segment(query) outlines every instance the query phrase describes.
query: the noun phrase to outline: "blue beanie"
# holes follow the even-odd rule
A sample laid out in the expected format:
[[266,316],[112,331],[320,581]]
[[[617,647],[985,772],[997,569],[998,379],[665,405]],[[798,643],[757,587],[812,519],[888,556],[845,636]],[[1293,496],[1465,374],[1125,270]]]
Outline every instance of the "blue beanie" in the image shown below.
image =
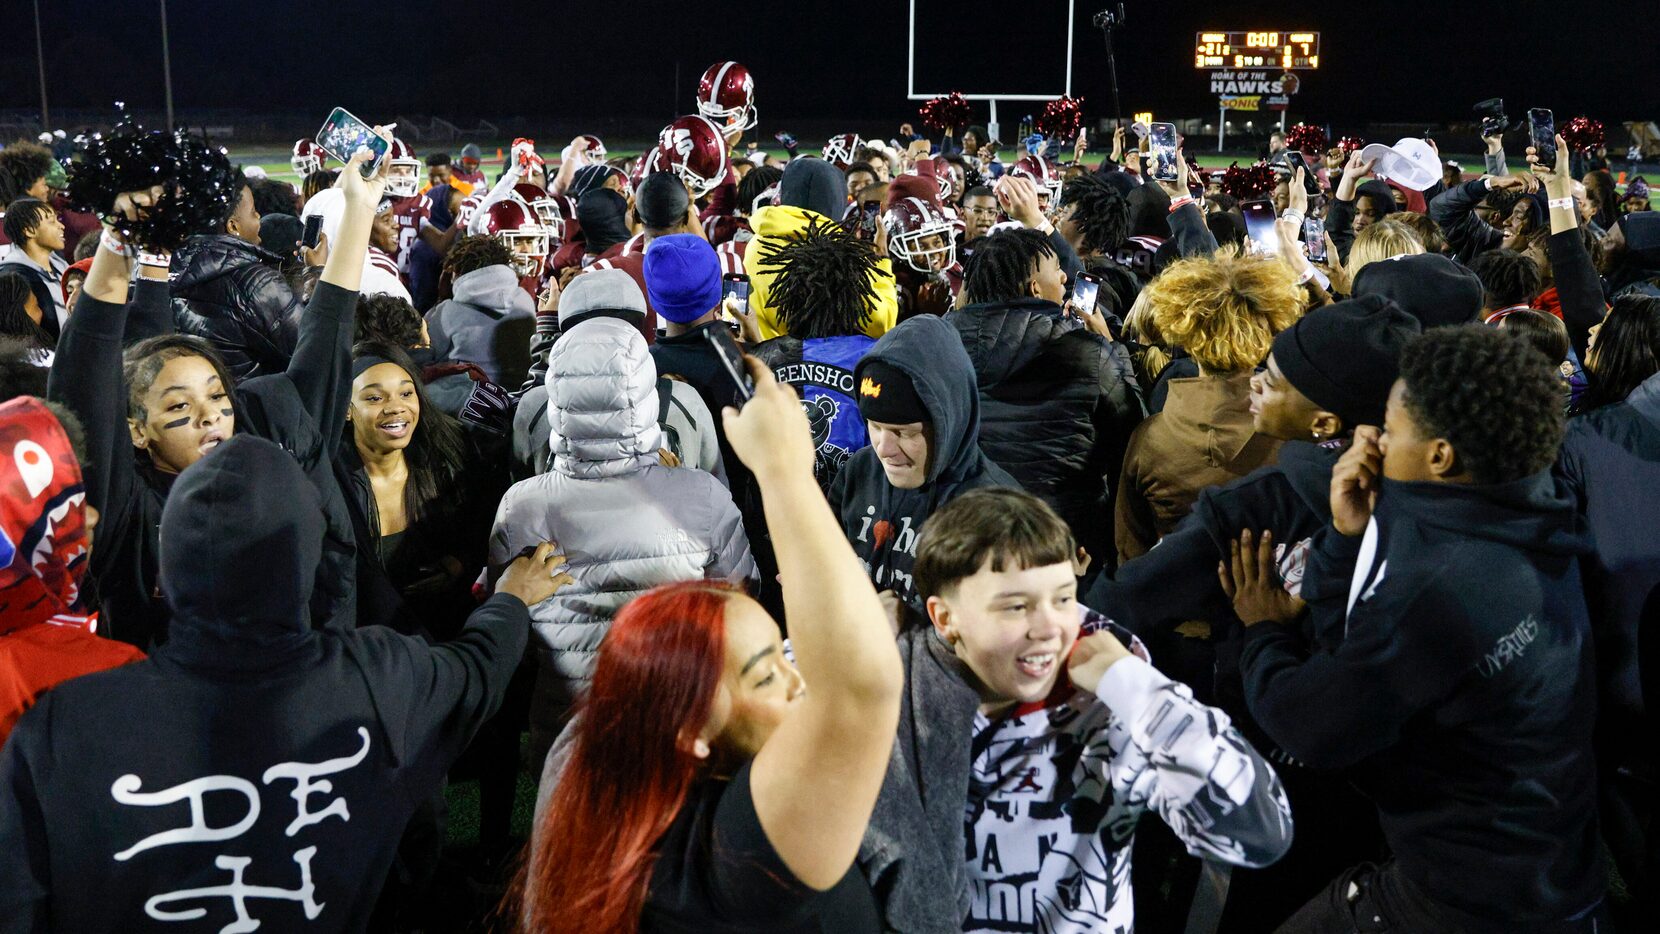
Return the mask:
[[647,247],[643,265],[649,299],[658,316],[675,324],[686,324],[712,311],[721,301],[722,291],[719,261],[712,246],[696,234],[674,234],[653,239]]

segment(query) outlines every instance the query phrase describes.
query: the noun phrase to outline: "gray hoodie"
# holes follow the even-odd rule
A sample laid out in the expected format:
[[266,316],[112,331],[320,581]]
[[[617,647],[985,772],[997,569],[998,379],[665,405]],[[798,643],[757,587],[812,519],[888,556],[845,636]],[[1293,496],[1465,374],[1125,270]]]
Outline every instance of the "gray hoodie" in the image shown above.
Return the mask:
[[478,364],[492,382],[505,386],[521,386],[530,367],[530,342],[535,326],[535,305],[529,294],[523,289],[512,266],[492,265],[469,272],[453,280],[453,298],[435,305],[425,316],[434,355],[439,360]]

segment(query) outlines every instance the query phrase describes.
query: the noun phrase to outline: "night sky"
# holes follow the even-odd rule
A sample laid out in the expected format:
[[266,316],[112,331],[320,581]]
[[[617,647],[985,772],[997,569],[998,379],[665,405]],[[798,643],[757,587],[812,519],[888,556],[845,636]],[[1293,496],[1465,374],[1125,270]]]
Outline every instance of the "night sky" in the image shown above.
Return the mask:
[[[180,113],[220,107],[321,115],[338,102],[374,119],[384,113],[432,113],[460,118],[637,116],[654,123],[689,109],[694,81],[705,65],[731,56],[756,73],[764,131],[818,118],[845,118],[856,128],[886,129],[916,112],[905,98],[907,0],[788,0],[706,3],[656,1],[579,4],[564,0],[441,3],[426,1],[171,0],[170,9],[175,100]],[[1466,119],[1475,100],[1503,95],[1514,115],[1533,105],[1605,120],[1660,118],[1660,65],[1656,64],[1653,24],[1636,2],[1463,2],[1431,20],[1429,3],[1298,4],[1128,0],[1128,22],[1120,35],[1119,66],[1125,111],[1151,109],[1162,118],[1215,115],[1215,103],[1190,59],[1194,33],[1203,28],[1315,29],[1322,32],[1323,68],[1305,76],[1291,116],[1346,126],[1372,120],[1440,122]],[[40,0],[52,107],[102,109],[121,98],[144,110],[161,108],[160,22],[155,0]],[[921,26],[922,40],[969,58],[993,75],[1027,67],[1053,72],[1064,47],[1029,37],[1060,0],[990,4],[966,0],[962,8],[995,12],[934,20]],[[0,4],[11,40],[0,60],[0,108],[38,106],[29,4],[22,0]],[[1079,4],[1073,86],[1091,119],[1111,115],[1104,53],[1089,19],[1103,4]]]

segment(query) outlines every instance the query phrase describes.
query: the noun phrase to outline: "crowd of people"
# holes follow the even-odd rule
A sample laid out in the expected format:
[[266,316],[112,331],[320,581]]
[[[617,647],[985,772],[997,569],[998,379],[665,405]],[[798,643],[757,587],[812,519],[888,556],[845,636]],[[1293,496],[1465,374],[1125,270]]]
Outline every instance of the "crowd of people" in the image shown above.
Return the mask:
[[[1208,174],[1120,128],[1105,153],[1078,138],[999,142],[975,125],[881,140],[844,133],[812,153],[786,133],[783,158],[744,140],[758,123],[753,76],[726,61],[704,73],[694,106],[641,155],[582,134],[554,153],[520,137],[496,166],[475,146],[422,156],[382,127],[385,156],[294,144],[295,185],[233,164],[204,139],[131,126],[58,154],[27,141],[0,148],[0,559],[0,931],[273,930],[1288,932],[1597,932],[1644,929],[1660,914],[1655,729],[1660,552],[1649,480],[1660,480],[1660,216],[1596,154],[1526,149],[1515,168],[1494,135],[1482,174],[1466,173],[1422,141],[1297,153],[1276,136],[1260,172]],[[480,845],[462,867],[446,849],[446,782],[477,779]],[[514,786],[523,772],[537,784],[529,840],[513,836]],[[1245,223],[1265,203],[1271,230]]]

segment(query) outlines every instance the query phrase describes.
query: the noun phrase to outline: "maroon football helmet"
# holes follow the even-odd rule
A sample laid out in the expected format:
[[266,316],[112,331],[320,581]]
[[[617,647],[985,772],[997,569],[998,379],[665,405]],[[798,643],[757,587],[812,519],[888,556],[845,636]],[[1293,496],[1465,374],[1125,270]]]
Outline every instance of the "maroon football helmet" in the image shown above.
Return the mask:
[[512,252],[514,268],[520,276],[539,275],[550,246],[549,234],[530,205],[515,193],[472,215],[468,228],[469,234],[493,236]]
[[643,165],[642,178],[653,171],[672,171],[686,183],[694,199],[703,197],[715,189],[725,178],[729,169],[729,158],[725,138],[717,125],[704,116],[691,115],[678,118],[665,127],[660,134],[657,148]]
[[846,133],[831,138],[824,146],[822,152],[822,157],[844,171],[857,159],[857,152],[866,145],[857,133]]
[[[954,230],[953,225],[940,208],[920,198],[908,197],[897,201],[884,212],[883,220],[888,236],[889,251],[896,259],[904,261],[914,270],[925,273],[943,271],[956,263]],[[934,244],[923,242],[936,237]]]
[[727,132],[735,134],[754,127],[759,119],[754,103],[754,81],[747,68],[738,62],[727,61],[710,65],[700,79],[697,92],[697,112]]
[[599,137],[589,134],[584,134],[582,138],[588,143],[586,154],[590,164],[602,163],[607,160],[608,154],[603,142]]
[[300,139],[295,142],[292,150],[290,163],[293,170],[302,180],[307,176],[323,168],[327,153],[312,139]]
[[1007,174],[1028,179],[1036,185],[1040,209],[1046,214],[1051,210],[1052,205],[1058,203],[1062,184],[1060,177],[1042,157],[1029,155],[1019,159]]
[[566,195],[538,192],[534,199],[526,199],[535,213],[538,220],[548,233],[550,240],[550,250],[557,250],[557,244],[565,242],[572,229],[575,217],[575,202]]
[[415,155],[412,149],[404,141],[395,138],[392,142],[387,157],[389,166],[386,194],[393,198],[407,198],[418,194],[423,175],[424,165]]

